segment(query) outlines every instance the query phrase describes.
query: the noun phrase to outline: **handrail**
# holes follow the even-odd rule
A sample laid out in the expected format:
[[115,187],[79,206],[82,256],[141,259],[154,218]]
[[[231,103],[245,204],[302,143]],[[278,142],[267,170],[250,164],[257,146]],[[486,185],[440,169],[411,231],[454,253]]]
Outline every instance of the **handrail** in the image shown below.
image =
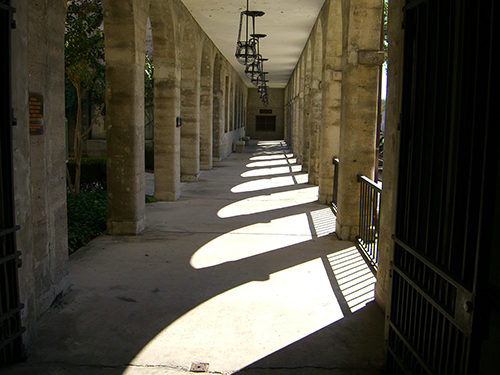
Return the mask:
[[365,176],[358,174],[357,179],[360,184],[360,200],[359,223],[359,235],[355,237],[363,254],[373,268],[376,270],[378,269],[378,253],[380,217],[380,200],[382,188],[381,186]]
[[379,192],[383,191],[382,190],[382,188],[380,184],[376,183],[364,175],[358,174],[357,177],[357,181],[359,182],[363,182],[369,185],[373,188]]
[[339,158],[334,157],[332,160],[332,164],[334,165],[333,182],[332,200],[331,203],[335,214],[337,214],[337,209],[338,187],[338,183],[339,165],[340,161]]

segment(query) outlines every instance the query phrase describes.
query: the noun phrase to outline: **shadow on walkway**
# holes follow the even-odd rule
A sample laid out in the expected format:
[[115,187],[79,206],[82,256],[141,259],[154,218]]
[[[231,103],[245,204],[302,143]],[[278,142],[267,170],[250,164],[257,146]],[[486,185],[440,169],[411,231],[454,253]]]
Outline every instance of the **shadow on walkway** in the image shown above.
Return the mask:
[[5,374],[120,374],[129,375],[186,373],[192,365],[202,367],[206,362],[209,373],[230,374],[380,374],[383,360],[383,314],[373,301],[373,276],[364,269],[352,242],[337,241],[334,235],[335,219],[330,209],[317,203],[317,187],[308,185],[306,176],[282,142],[254,142],[243,153],[233,154],[210,171],[203,171],[197,183],[182,184],[182,198],[176,202],[158,202],[147,205],[147,228],[143,234],[133,237],[101,236],[71,256],[69,263],[72,289],[65,297],[39,320],[38,341],[29,350],[32,356],[28,362],[5,369]]

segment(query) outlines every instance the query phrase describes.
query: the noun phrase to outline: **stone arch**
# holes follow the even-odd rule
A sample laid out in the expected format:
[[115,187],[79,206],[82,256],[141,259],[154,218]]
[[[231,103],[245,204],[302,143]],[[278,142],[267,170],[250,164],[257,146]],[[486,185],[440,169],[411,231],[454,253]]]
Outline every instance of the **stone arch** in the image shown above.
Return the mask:
[[159,201],[173,201],[179,198],[181,194],[180,177],[180,129],[176,127],[176,118],[180,116],[180,65],[178,57],[177,39],[170,2],[166,2],[159,0],[152,0],[150,7],[150,18],[153,38],[154,66],[155,124],[154,142],[155,168],[154,196]]
[[314,32],[312,58],[311,63],[312,63],[310,95],[310,118],[309,139],[310,143],[309,152],[309,180],[311,184],[319,185],[319,144],[321,136],[322,114],[322,92],[323,70],[323,32],[321,19],[318,19]]
[[201,61],[200,82],[200,168],[203,170],[211,170],[213,165],[213,127],[212,123],[213,113],[213,95],[213,78],[214,66],[213,47],[209,39],[204,39]]
[[141,233],[145,226],[145,200],[144,141],[144,75],[146,28],[150,1],[128,0],[108,0],[103,2],[106,57],[106,93],[107,109],[106,113],[107,129],[107,149],[108,233],[114,235],[128,235]]
[[195,28],[195,24],[190,20],[186,20],[184,24],[179,43],[181,56],[181,116],[182,120],[181,133],[181,181],[188,182],[193,182],[198,180],[200,168],[200,53],[201,47],[199,41],[199,34]]
[[213,114],[212,118],[213,138],[213,160],[219,161],[221,157],[220,148],[221,139],[221,135],[224,131],[223,126],[223,95],[221,77],[222,70],[221,57],[217,52],[214,59],[213,80]]

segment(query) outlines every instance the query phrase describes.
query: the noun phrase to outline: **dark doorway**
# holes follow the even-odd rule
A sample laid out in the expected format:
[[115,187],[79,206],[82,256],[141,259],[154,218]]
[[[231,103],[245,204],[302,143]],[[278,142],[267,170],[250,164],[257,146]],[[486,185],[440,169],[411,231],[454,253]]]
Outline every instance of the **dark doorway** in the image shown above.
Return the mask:
[[257,115],[256,118],[256,131],[261,132],[276,132],[276,116],[272,116],[266,115],[268,116]]
[[405,37],[398,190],[390,314],[387,332],[387,374],[446,374],[450,375],[492,373],[483,344],[488,339],[487,328],[499,324],[490,319],[498,309],[499,289],[490,274],[499,270],[488,267],[491,260],[498,260],[498,248],[493,241],[493,220],[495,200],[498,204],[497,184],[498,142],[492,120],[493,88],[493,48],[499,40],[495,30],[495,0],[475,1],[410,0],[406,2],[404,26]]
[[11,33],[11,27],[14,27],[13,16],[14,9],[10,5],[10,1],[0,1],[0,8],[0,64],[0,114],[0,258],[0,367],[19,361],[24,357],[24,350],[22,342],[21,312],[22,306],[19,300],[19,294],[17,268],[21,265],[19,255],[16,250],[14,198],[13,183],[12,146],[12,127],[15,123],[12,113],[10,57]]

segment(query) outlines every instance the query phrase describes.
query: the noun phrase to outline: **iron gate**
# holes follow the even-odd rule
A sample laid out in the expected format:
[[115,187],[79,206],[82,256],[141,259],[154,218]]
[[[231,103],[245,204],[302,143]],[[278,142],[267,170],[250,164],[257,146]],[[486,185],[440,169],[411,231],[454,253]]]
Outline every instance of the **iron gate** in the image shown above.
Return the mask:
[[484,220],[490,214],[487,194],[496,177],[494,173],[487,174],[493,158],[488,155],[492,148],[488,138],[492,72],[493,28],[494,0],[477,1],[411,0],[405,6],[404,32],[405,36],[398,192],[397,203],[394,258],[392,266],[392,289],[387,331],[387,374],[447,374],[454,375],[478,373],[475,350],[482,339],[475,327],[477,315],[481,314],[477,299],[483,271],[482,264],[490,233],[484,230]]
[[14,123],[12,112],[11,87],[10,54],[11,27],[15,27],[12,15],[15,11],[10,5],[10,1],[2,0],[0,4],[0,62],[0,113],[0,228],[0,367],[19,361],[24,357],[24,349],[22,341],[21,312],[22,306],[19,300],[17,269],[20,265],[19,254],[16,250],[16,240],[15,235],[13,178],[12,157],[12,133],[11,128]]

